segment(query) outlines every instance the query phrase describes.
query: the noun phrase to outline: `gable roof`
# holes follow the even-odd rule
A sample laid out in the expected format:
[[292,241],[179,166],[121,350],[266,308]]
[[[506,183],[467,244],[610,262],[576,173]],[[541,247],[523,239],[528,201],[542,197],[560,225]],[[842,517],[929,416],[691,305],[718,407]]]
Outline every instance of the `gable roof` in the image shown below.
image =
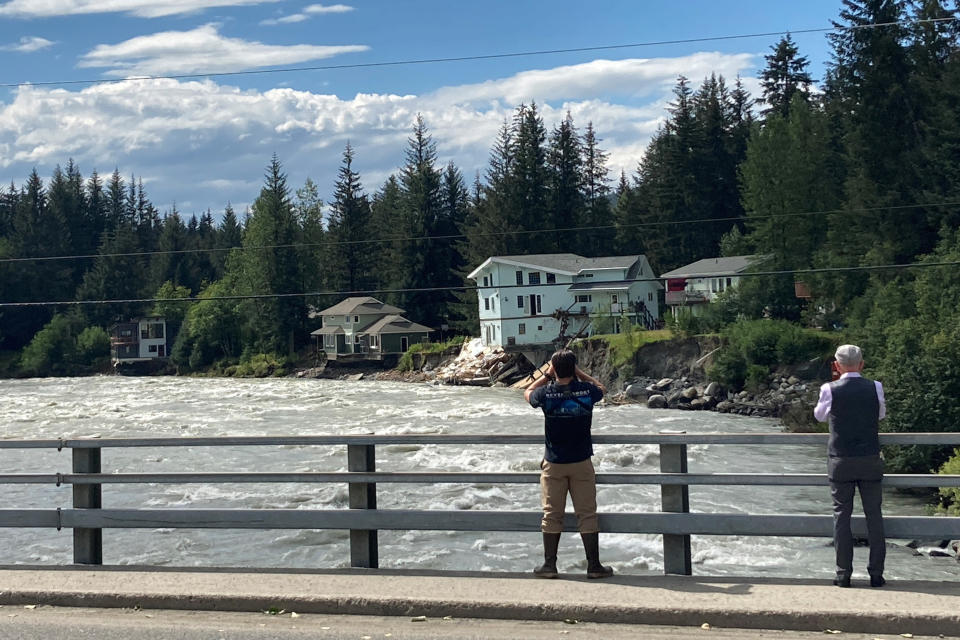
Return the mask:
[[428,333],[432,331],[430,328],[413,322],[395,314],[383,317],[361,331],[360,333],[371,334],[417,333]]
[[661,274],[660,278],[703,277],[720,274],[735,274],[743,272],[752,264],[762,259],[765,256],[751,255],[703,259],[668,272]]
[[367,296],[363,297],[349,297],[334,305],[321,311],[314,311],[310,316],[314,317],[325,315],[395,314],[404,314],[404,310],[394,306],[386,304],[372,297]]
[[639,260],[643,259],[643,255],[620,256],[589,258],[570,253],[561,253],[557,254],[545,254],[494,256],[488,259],[467,276],[475,279],[481,271],[493,262],[544,270],[562,274],[574,276],[584,271],[590,271],[608,269],[628,269]]

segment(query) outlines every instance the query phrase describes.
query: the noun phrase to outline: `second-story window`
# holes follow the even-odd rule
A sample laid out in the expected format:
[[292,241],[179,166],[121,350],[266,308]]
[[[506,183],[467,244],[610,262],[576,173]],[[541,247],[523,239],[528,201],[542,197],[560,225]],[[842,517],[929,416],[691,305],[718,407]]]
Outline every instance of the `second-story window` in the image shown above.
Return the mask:
[[546,280],[547,284],[555,284],[556,282],[556,274],[547,272],[549,273],[546,273]]
[[524,296],[520,295],[521,296],[517,296],[517,299],[518,309],[522,309],[524,306]]
[[516,284],[518,285],[522,285],[523,283],[523,273],[520,269],[515,272],[516,276]]
[[483,286],[485,287],[489,286],[489,276],[484,276],[483,279]]
[[540,272],[530,272],[528,275],[528,283],[531,285],[538,285],[541,283]]
[[358,315],[354,315],[353,318],[353,322],[356,324],[360,323],[359,322],[359,317]]
[[344,318],[344,324],[350,324],[350,317],[349,315],[345,315]]
[[492,311],[496,311],[496,307],[495,298],[493,297],[490,298],[491,304],[491,309]]
[[484,300],[484,306],[485,310],[489,311],[490,309],[490,298],[485,297]]

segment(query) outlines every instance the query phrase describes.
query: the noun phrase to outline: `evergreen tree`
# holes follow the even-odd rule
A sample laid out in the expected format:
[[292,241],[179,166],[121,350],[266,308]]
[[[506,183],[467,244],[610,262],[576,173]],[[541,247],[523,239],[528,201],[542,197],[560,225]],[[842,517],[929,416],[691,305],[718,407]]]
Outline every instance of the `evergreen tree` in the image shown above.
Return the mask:
[[[323,286],[324,273],[325,233],[323,226],[323,203],[320,197],[318,186],[308,177],[303,186],[297,190],[294,211],[298,228],[298,242],[301,246],[297,250],[301,274],[300,291],[319,291]],[[321,309],[321,302],[316,298],[310,298],[306,301],[316,309]],[[303,329],[308,329],[304,324]]]
[[554,129],[551,135],[548,149],[550,213],[552,225],[559,230],[552,235],[552,250],[559,253],[575,253],[589,251],[584,240],[589,234],[572,232],[571,229],[582,224],[590,224],[585,208],[586,177],[584,171],[580,138],[574,125],[570,112]]
[[[297,227],[286,178],[278,158],[274,155],[266,171],[265,183],[251,209],[251,214],[243,240],[244,251],[237,261],[238,265],[232,275],[241,293],[247,295],[298,294],[301,278],[296,252],[289,247],[272,249],[264,248],[279,245],[293,245],[297,239]],[[242,306],[246,311],[245,346],[250,352],[291,354],[296,346],[295,330],[302,325],[305,308],[304,297],[291,295],[287,297],[259,298],[245,301]]]
[[608,171],[606,165],[608,154],[600,148],[592,122],[588,123],[583,139],[583,192],[584,208],[578,225],[593,228],[583,234],[584,246],[577,252],[589,256],[603,256],[612,254],[614,246],[614,222],[611,204]]
[[370,239],[370,208],[367,196],[363,193],[359,174],[353,170],[354,151],[348,142],[343,153],[343,158],[330,207],[328,227],[329,253],[327,260],[328,287],[334,291],[357,292],[370,289],[372,256],[371,246],[363,243]]
[[804,101],[808,101],[810,86],[813,81],[807,70],[809,63],[807,57],[798,55],[799,50],[788,32],[772,49],[773,53],[765,56],[766,66],[760,75],[764,101],[767,105],[763,112],[764,117],[774,113],[787,118],[794,95],[800,95]]
[[[522,105],[515,112],[513,125],[514,131],[510,168],[507,180],[508,196],[511,202],[507,210],[512,219],[509,227],[529,231],[544,231],[554,228],[549,213],[550,207],[548,185],[546,135],[544,124],[534,102],[530,106]],[[552,251],[551,233],[527,233],[513,237],[517,253],[548,253]]]
[[242,228],[232,207],[228,202],[221,222],[216,231],[215,244],[217,251],[213,254],[215,261],[214,265],[218,278],[223,276],[229,250],[240,247],[242,243]]

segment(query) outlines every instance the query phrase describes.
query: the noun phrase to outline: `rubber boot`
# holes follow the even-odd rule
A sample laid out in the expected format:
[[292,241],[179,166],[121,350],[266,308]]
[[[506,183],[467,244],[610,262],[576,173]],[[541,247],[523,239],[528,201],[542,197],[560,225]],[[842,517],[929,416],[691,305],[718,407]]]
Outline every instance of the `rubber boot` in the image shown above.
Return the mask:
[[534,569],[534,575],[539,578],[553,579],[558,577],[557,562],[557,554],[561,533],[549,533],[543,532],[544,562],[542,566]]
[[600,561],[599,556],[599,532],[581,533],[581,537],[583,542],[587,563],[587,577],[591,579],[600,579],[612,576],[614,572],[612,568],[603,566]]

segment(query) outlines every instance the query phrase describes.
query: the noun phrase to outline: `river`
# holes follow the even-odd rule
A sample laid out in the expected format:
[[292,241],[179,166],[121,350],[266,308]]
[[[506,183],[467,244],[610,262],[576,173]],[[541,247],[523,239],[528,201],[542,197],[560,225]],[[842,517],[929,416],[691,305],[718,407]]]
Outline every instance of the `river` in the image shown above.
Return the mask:
[[[356,433],[401,434],[542,433],[542,414],[526,405],[517,391],[368,381],[354,382],[296,379],[215,379],[159,377],[98,377],[0,381],[0,438],[310,435]],[[349,566],[347,532],[305,530],[231,531],[154,529],[104,531],[105,564],[329,568]],[[529,571],[541,557],[539,533],[427,532],[380,532],[380,565],[385,568]],[[105,485],[102,500],[106,508],[347,508],[346,485],[268,484],[228,485],[157,485]],[[345,471],[346,457],[344,447],[189,448],[103,450],[103,472],[244,471]],[[704,575],[737,575],[827,578],[833,573],[833,552],[826,539],[693,536],[694,573]],[[378,446],[378,470],[507,472],[538,470],[542,447]],[[380,485],[377,492],[380,508],[539,510],[538,485]],[[775,421],[705,412],[681,412],[630,405],[598,408],[594,418],[594,433],[653,433],[670,428],[695,433],[718,432],[759,433],[780,430]],[[690,487],[690,504],[693,511],[740,513],[831,513],[827,487],[729,487]],[[700,445],[688,447],[690,472],[823,472],[825,451],[816,446],[741,446]],[[40,529],[0,529],[0,564],[65,564],[71,562],[71,532]],[[601,534],[602,559],[623,574],[662,573],[662,550],[659,535]],[[888,549],[887,576],[894,579],[960,580],[960,564],[953,559],[918,556],[898,544]],[[597,445],[595,461],[598,472],[657,471],[659,453],[655,445]],[[601,512],[659,510],[659,486],[601,485],[597,491]],[[6,473],[70,472],[70,453],[42,450],[0,450],[0,469]],[[70,487],[6,485],[6,508],[70,507]],[[918,498],[887,491],[884,506],[887,515],[925,515],[925,507]],[[581,571],[585,566],[578,537],[567,533],[561,542],[560,571]],[[865,576],[866,548],[856,549],[856,576]]]

